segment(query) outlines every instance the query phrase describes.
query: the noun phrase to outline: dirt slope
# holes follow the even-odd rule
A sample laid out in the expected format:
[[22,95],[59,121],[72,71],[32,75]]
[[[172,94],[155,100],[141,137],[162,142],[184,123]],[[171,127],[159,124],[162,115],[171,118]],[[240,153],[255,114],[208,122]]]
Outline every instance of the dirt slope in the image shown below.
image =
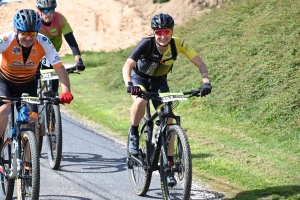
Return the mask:
[[[91,1],[87,0],[57,0],[58,5],[56,10],[65,15],[72,27],[75,36],[81,50],[92,50],[97,51],[101,50],[108,51],[128,47],[137,43],[141,37],[151,33],[150,25],[150,21],[153,16],[161,12],[167,13],[174,17],[175,24],[179,25],[192,15],[201,13],[200,7],[208,7],[224,0],[170,0],[169,2],[160,4],[158,3],[154,4],[151,0],[95,0]],[[14,29],[12,23],[13,16],[18,9],[27,8],[35,9],[35,0],[26,0],[21,3],[17,2],[9,3],[0,7],[0,18],[1,22],[0,27],[1,33]],[[70,49],[64,41],[60,54],[71,53]]]

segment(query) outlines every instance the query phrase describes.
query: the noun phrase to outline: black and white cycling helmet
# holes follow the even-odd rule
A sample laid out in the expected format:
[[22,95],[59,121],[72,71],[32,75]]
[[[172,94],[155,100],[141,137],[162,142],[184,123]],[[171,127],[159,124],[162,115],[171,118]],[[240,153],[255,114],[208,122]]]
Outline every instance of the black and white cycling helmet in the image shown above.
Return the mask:
[[15,28],[20,31],[29,32],[36,32],[40,29],[41,25],[41,19],[37,12],[35,10],[29,9],[22,9],[24,10],[20,10],[14,15],[14,19],[13,23],[14,27]]
[[162,13],[156,15],[152,18],[151,23],[151,27],[153,30],[160,29],[166,29],[168,28],[173,29],[174,25],[174,20],[170,15]]
[[56,0],[36,0],[36,5],[39,10],[46,9],[53,9],[57,7],[57,3]]

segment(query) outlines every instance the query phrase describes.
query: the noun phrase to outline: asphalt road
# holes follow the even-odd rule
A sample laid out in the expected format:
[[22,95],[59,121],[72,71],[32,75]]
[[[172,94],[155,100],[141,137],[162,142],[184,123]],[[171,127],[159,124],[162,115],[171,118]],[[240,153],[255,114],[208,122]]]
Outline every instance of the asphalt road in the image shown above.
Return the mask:
[[[128,176],[126,161],[126,149],[124,143],[108,138],[105,134],[98,133],[69,117],[62,111],[63,137],[63,155],[61,165],[58,170],[52,170],[49,166],[47,158],[47,153],[44,142],[40,160],[41,166],[41,175],[40,200],[62,200],[66,199],[71,200],[117,200],[162,199],[162,195],[160,185],[159,174],[155,171],[148,193],[143,197],[137,196],[132,192]],[[216,200],[220,194],[204,189],[203,185],[199,183],[193,185],[191,199],[205,199]]]

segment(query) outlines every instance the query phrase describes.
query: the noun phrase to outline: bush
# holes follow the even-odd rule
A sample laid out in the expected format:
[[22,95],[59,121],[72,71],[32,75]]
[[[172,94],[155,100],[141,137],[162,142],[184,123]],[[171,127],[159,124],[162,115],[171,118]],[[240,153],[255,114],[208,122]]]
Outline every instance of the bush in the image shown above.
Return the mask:
[[153,3],[164,3],[170,1],[168,0],[153,0]]

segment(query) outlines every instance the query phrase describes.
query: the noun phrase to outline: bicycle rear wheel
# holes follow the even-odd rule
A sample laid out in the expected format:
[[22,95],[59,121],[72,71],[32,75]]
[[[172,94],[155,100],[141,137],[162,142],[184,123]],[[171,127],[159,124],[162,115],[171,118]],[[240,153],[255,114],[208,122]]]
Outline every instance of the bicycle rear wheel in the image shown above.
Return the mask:
[[[149,133],[145,132],[140,136],[140,140],[139,149],[140,147],[139,155],[134,158],[130,156],[129,152],[128,155],[128,172],[131,185],[131,186],[134,191],[136,195],[142,196],[146,194],[149,188],[151,182],[152,176],[152,171],[148,170],[146,170],[146,166],[147,160],[146,162],[147,156],[147,152],[148,144],[147,139],[148,141],[148,134]],[[146,120],[143,118],[140,123],[140,124],[144,124]],[[129,137],[128,140],[129,142]]]
[[174,157],[174,166],[170,168],[172,173],[177,183],[173,186],[168,186],[167,179],[167,175],[165,172],[165,168],[163,163],[166,163],[164,156],[161,156],[160,172],[161,178],[161,187],[164,200],[189,200],[190,196],[192,180],[192,164],[190,148],[187,136],[185,132],[181,127],[177,125],[172,125],[167,131],[167,151],[172,153]]
[[8,125],[3,136],[3,141],[1,152],[1,157],[0,182],[1,180],[0,188],[1,186],[0,193],[0,200],[8,200],[12,199],[14,188],[15,179],[10,179],[9,176],[10,169],[9,167],[9,163],[11,163],[11,150],[12,146],[9,139],[10,135],[10,129]]
[[[39,199],[40,185],[40,168],[39,155],[37,143],[34,133],[31,131],[25,131],[20,134],[22,135],[21,142],[21,157],[23,165],[21,169],[21,177],[17,177],[17,191],[18,199],[23,199],[21,200],[30,199]],[[25,168],[27,167],[31,167],[31,170]]]
[[62,126],[60,108],[58,105],[48,104],[47,107],[48,107],[47,120],[49,135],[48,133],[47,138],[48,159],[49,164],[52,169],[57,170],[60,166],[62,155]]

